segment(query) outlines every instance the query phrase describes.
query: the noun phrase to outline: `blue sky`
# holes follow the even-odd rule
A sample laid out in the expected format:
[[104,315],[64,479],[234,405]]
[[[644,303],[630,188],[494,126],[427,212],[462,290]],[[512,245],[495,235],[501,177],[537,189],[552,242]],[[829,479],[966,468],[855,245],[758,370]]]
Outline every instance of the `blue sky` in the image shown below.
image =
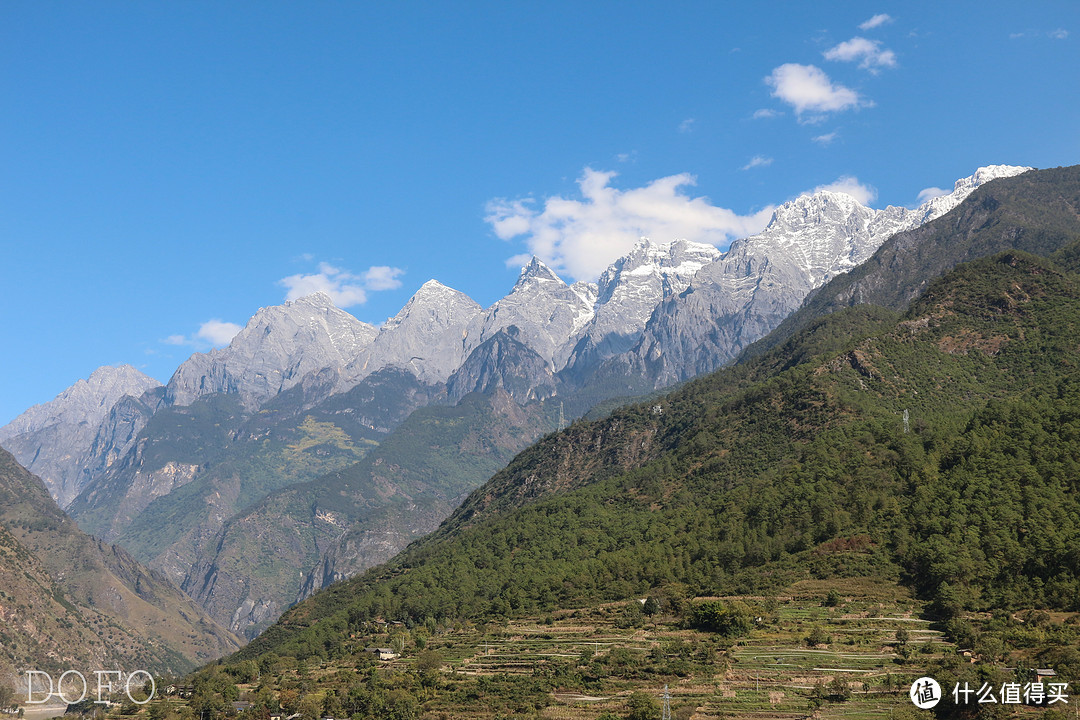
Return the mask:
[[379,324],[432,276],[488,305],[511,289],[520,257],[539,252],[569,280],[591,276],[639,233],[725,243],[761,225],[771,206],[818,187],[842,181],[874,206],[915,204],[924,188],[945,188],[982,165],[1001,163],[1049,167],[1077,163],[1080,151],[1080,3],[917,2],[850,3],[435,2],[0,2],[0,347],[0,424],[103,365],[127,362],[164,381],[188,354],[222,340],[257,309],[314,287],[327,288],[360,319]]

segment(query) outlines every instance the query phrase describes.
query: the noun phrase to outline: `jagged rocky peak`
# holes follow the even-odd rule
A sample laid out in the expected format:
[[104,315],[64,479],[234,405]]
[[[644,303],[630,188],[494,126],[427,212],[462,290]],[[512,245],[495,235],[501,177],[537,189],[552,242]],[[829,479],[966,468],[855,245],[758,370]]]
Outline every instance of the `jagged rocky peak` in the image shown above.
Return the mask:
[[519,275],[519,279],[515,285],[515,290],[523,286],[527,286],[534,282],[553,282],[559,285],[564,285],[566,284],[559,276],[537,257],[533,256],[528,264],[523,267]]
[[110,412],[127,397],[138,398],[162,384],[129,365],[99,367],[86,380],[79,380],[50,401],[30,408],[0,430],[0,440],[22,465],[40,477],[55,500],[64,508],[78,495],[85,481],[85,468],[95,462],[91,450],[102,428],[109,424]]
[[592,319],[594,311],[591,288],[586,284],[568,285],[549,267],[535,256],[522,270],[511,292],[493,305],[471,323],[464,342],[466,356],[497,332],[513,325],[518,327],[521,341],[554,367],[561,367],[570,349],[567,340],[573,337]]
[[976,187],[992,180],[1025,172],[1029,168],[997,165],[979,169],[971,176],[957,180],[953,192],[927,201],[915,209],[893,206],[879,210],[866,207],[850,194],[826,189],[803,195],[778,206],[765,230],[757,235],[735,241],[721,258],[704,266],[693,278],[689,292],[662,304],[648,322],[641,341],[633,350],[638,366],[648,365],[658,387],[711,370],[734,357],[742,348],[769,332],[801,304],[806,295],[832,278],[850,270],[869,258],[888,237],[940,217],[961,203]]
[[[387,320],[382,329],[383,333],[394,329],[407,322],[427,321],[439,327],[445,327],[455,324],[462,315],[472,316],[482,310],[481,306],[464,293],[449,287],[432,278],[424,283],[395,316]],[[416,313],[424,313],[422,317]]]
[[95,369],[87,379],[80,379],[48,402],[33,406],[0,429],[0,440],[39,430],[62,423],[97,425],[103,421],[113,406],[125,395],[139,397],[145,392],[162,384],[129,365],[105,366]]
[[374,327],[337,308],[327,294],[319,292],[276,306],[260,308],[225,349],[195,354],[180,366],[168,384],[167,399],[176,405],[186,405],[203,395],[222,392],[238,393],[247,407],[253,407],[299,382],[306,373],[330,367],[343,368],[374,340],[377,332]]
[[598,304],[617,302],[625,296],[643,292],[651,296],[655,295],[657,303],[664,294],[677,294],[685,290],[694,274],[705,265],[718,259],[722,254],[718,249],[711,245],[681,239],[665,243],[655,243],[647,238],[641,238],[628,254],[618,259],[601,274],[598,283]]
[[811,194],[802,195],[777,207],[763,233],[775,236],[786,236],[790,234],[796,234],[825,225],[865,226],[876,212],[864,206],[855,198],[849,194],[836,191],[820,190]]
[[578,281],[570,285],[571,290],[588,306],[593,306],[597,303],[599,291],[597,283],[585,281]]
[[1000,164],[979,167],[973,175],[957,180],[954,185],[954,193],[965,190],[972,190],[985,183],[995,179],[1014,176],[1035,169],[1029,166],[1016,166]]
[[603,272],[598,281],[594,315],[572,340],[573,348],[567,360],[567,366],[580,367],[628,350],[637,342],[650,316],[661,301],[685,291],[696,273],[702,268],[718,260],[723,254],[713,246],[682,239],[656,244],[647,238],[641,238],[626,255],[618,259]]
[[449,379],[447,385],[448,396],[456,402],[471,392],[487,393],[501,387],[521,406],[533,400],[549,397],[555,393],[556,380],[548,363],[535,352],[521,342],[521,334],[517,326],[512,325],[504,329],[499,330],[473,351],[461,366]]
[[465,354],[463,342],[468,325],[483,312],[481,306],[465,294],[433,279],[424,283],[396,315],[385,323],[375,340],[350,363],[343,374],[340,389],[350,388],[372,373],[387,367],[405,368],[423,382],[433,384],[445,381],[464,362]]

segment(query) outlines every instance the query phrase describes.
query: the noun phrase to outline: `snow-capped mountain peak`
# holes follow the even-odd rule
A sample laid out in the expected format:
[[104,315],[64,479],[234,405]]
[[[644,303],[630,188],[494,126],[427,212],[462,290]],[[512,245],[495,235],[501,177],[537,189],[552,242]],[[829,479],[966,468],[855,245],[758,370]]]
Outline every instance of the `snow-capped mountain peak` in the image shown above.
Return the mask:
[[954,184],[954,188],[951,193],[930,199],[914,210],[909,223],[911,227],[937,218],[947,213],[956,207],[976,189],[980,186],[995,179],[1015,176],[1033,169],[1025,166],[991,165],[978,168],[971,176],[959,179]]
[[552,282],[562,285],[566,284],[553,270],[537,257],[533,256],[528,264],[522,268],[518,279],[512,292],[516,291],[520,287],[528,284],[532,282]]

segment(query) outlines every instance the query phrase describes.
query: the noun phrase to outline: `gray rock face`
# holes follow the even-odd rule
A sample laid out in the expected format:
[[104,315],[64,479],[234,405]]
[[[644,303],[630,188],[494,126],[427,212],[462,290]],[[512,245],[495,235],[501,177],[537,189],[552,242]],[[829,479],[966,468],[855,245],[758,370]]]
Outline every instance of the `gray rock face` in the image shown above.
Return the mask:
[[466,355],[464,345],[466,330],[470,323],[481,314],[482,308],[467,295],[430,279],[417,291],[396,316],[387,321],[372,343],[357,356],[345,369],[339,388],[345,389],[354,385],[371,373],[390,367],[406,369],[428,385],[443,382],[460,366]]
[[551,365],[553,370],[562,367],[570,350],[569,340],[578,334],[593,317],[596,297],[588,284],[576,283],[572,286],[568,285],[535,256],[522,270],[518,280],[509,294],[494,304],[472,322],[468,328],[465,346],[469,353],[500,331],[508,328],[512,325],[518,327],[520,340]]
[[457,402],[470,392],[488,392],[500,387],[520,405],[556,394],[557,382],[547,361],[520,341],[521,334],[516,326],[512,325],[505,330],[499,331],[474,350],[458,370],[452,375],[447,384],[447,394],[452,401]]
[[837,275],[848,271],[868,259],[889,236],[936,219],[961,203],[977,186],[995,178],[1019,174],[1029,168],[993,165],[957,182],[952,194],[932,199],[914,210],[891,206],[881,211],[865,207],[848,194],[826,191],[802,196],[779,207],[765,230],[757,236],[735,241],[723,256],[701,268],[684,293],[664,301],[650,318],[642,339],[622,363],[647,373],[658,388],[713,370],[736,356],[744,347],[768,333],[800,305],[809,293]]
[[343,368],[376,338],[376,329],[335,307],[328,295],[317,293],[285,304],[260,309],[225,349],[194,354],[180,366],[168,383],[166,401],[176,405],[188,405],[199,397],[214,393],[236,393],[249,410],[298,383],[309,373],[327,368]]
[[607,358],[630,350],[639,340],[649,318],[661,301],[679,294],[686,290],[695,274],[705,266],[719,259],[722,253],[713,246],[681,240],[657,244],[643,237],[629,254],[616,261],[600,276],[593,318],[569,341],[574,345],[566,365],[580,373]]
[[[87,469],[111,452],[109,433],[127,434],[135,424],[141,429],[139,413],[125,419],[115,417],[110,427],[102,428],[114,407],[125,397],[138,398],[148,391],[160,386],[159,382],[128,365],[116,367],[100,367],[85,380],[80,380],[48,402],[30,408],[0,430],[0,443],[13,454],[21,464],[44,481],[50,493],[61,507],[67,507],[78,494],[88,478]],[[132,425],[125,429],[120,426],[129,421]]]

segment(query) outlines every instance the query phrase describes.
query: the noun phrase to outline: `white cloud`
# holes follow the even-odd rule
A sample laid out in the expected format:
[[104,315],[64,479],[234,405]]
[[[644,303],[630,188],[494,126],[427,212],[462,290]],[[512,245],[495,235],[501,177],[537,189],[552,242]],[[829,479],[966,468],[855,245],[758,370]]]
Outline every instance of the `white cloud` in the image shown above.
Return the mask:
[[832,83],[826,73],[816,66],[787,63],[774,69],[764,81],[773,88],[772,95],[789,104],[794,108],[801,121],[812,122],[821,118],[806,119],[801,117],[804,113],[820,113],[835,112],[871,105],[856,92],[842,85]]
[[321,262],[318,267],[319,272],[308,274],[296,274],[281,279],[277,283],[287,288],[286,300],[293,300],[319,292],[327,294],[337,307],[345,308],[363,304],[367,301],[367,292],[394,289],[402,284],[397,278],[404,273],[403,269],[386,266],[372,266],[361,275]]
[[772,164],[774,158],[759,155],[755,155],[747,164],[741,167],[741,170],[745,171],[757,167],[764,167]]
[[813,142],[817,143],[823,146],[828,146],[839,137],[839,131],[833,131],[833,132],[820,135],[811,138]]
[[[765,227],[774,208],[770,206],[750,215],[740,215],[731,210],[715,206],[706,197],[690,197],[684,189],[695,184],[694,177],[685,173],[657,179],[643,187],[621,190],[609,186],[616,173],[585,168],[579,182],[581,198],[549,197],[539,209],[532,200],[494,199],[487,204],[485,219],[499,238],[509,240],[522,236],[529,251],[557,270],[564,271],[574,279],[594,279],[613,261],[628,252],[639,238],[644,236],[660,242],[681,238],[725,247],[734,239],[754,234]],[[508,265],[519,265],[528,260],[528,253],[510,258]]]
[[403,284],[397,278],[404,273],[404,270],[395,267],[383,266],[371,266],[363,275],[365,287],[373,291],[389,290],[398,288]]
[[176,334],[170,335],[160,341],[165,344],[180,346],[190,346],[203,350],[213,347],[223,347],[228,345],[236,334],[243,328],[239,325],[215,318],[202,323],[197,331],[191,336]]
[[206,341],[212,346],[217,347],[227,346],[235,336],[242,329],[240,325],[229,322],[225,322],[219,319],[211,319],[202,324],[196,334],[196,338]]
[[778,117],[783,115],[783,112],[771,109],[764,108],[758,110],[753,113],[753,119],[769,119]]
[[[1009,38],[1013,40],[1025,38],[1040,38],[1044,36],[1043,32],[1038,30],[1031,29],[1021,32],[1014,32],[1009,34]],[[1052,39],[1063,40],[1069,38],[1069,32],[1061,27],[1051,31],[1045,32],[1045,36]]]
[[949,190],[936,187],[929,187],[922,190],[918,193],[918,202],[921,204],[931,199],[950,194]]
[[892,22],[893,18],[887,14],[882,13],[875,15],[858,26],[862,31],[870,30]]
[[696,118],[687,118],[680,123],[677,130],[681,133],[690,133],[693,129],[696,122]]
[[877,190],[871,186],[860,183],[856,177],[852,176],[842,176],[830,184],[818,186],[811,192],[828,191],[845,193],[852,196],[861,204],[868,207],[877,197]]
[[859,67],[876,73],[881,68],[894,68],[897,64],[895,53],[890,50],[882,48],[879,41],[859,37],[856,37],[841,43],[823,53],[826,60],[848,62],[859,61]]
[[362,284],[362,278],[323,262],[319,264],[319,272],[311,274],[296,274],[281,279],[277,283],[287,288],[286,300],[293,300],[319,292],[327,294],[338,307],[344,308],[365,303],[367,299],[366,292]]

